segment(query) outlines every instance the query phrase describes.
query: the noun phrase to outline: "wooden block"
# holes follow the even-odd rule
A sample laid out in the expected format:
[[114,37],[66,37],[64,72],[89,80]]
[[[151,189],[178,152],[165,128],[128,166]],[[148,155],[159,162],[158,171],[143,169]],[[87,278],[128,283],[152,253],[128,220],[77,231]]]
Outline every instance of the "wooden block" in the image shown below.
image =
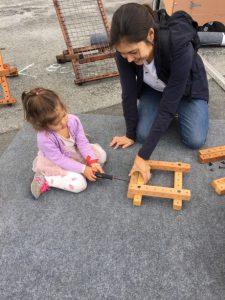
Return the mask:
[[129,191],[130,189],[130,185],[135,184],[137,183],[139,174],[137,173],[139,172],[137,172],[133,173],[133,174],[130,178],[130,182],[128,187],[127,198],[133,198],[133,193],[132,195]]
[[201,155],[212,153],[218,152],[225,151],[225,146],[218,146],[214,147],[202,149],[201,149],[197,152]]
[[224,160],[225,158],[225,151],[221,151],[219,152],[211,153],[207,154],[199,155],[199,159],[200,163],[206,163],[213,162],[221,160]]
[[215,190],[218,195],[224,195],[225,193],[225,178],[218,178],[220,179],[213,180],[211,183],[211,185]]
[[200,162],[203,163],[214,162],[216,161],[225,159],[225,146],[219,146],[215,147],[203,149],[200,149],[198,152],[198,157]]
[[146,162],[148,162],[152,170],[153,169],[165,171],[174,171],[189,172],[190,170],[190,164],[188,164],[180,162],[176,162],[158,161],[150,160]]
[[133,205],[136,206],[141,206],[142,196],[140,195],[135,195],[133,198]]
[[[142,195],[134,195],[133,200],[133,205],[136,206],[140,206],[141,204],[142,199]],[[139,185],[143,185],[144,183],[144,181],[140,173],[139,172],[138,177],[137,184]]]
[[166,198],[172,199],[176,198],[177,199],[189,201],[191,196],[190,190],[184,189],[180,190],[174,189],[176,188],[154,186],[142,185],[135,184],[131,184],[129,187],[129,191],[133,196],[136,195],[148,196]]
[[173,199],[173,209],[178,211],[182,209],[182,200],[177,199]]
[[[182,172],[175,172],[174,175],[174,188],[181,190],[182,188]],[[173,200],[173,209],[176,210],[181,210],[182,206],[182,200],[175,198]]]

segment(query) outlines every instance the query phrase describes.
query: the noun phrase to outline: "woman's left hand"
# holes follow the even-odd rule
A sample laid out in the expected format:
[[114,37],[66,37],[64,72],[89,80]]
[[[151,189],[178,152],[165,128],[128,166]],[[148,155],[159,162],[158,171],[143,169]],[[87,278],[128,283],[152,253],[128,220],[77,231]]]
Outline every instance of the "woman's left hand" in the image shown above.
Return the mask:
[[137,155],[134,161],[133,167],[131,169],[129,175],[130,177],[134,172],[138,172],[141,173],[142,177],[143,177],[144,183],[145,184],[150,180],[151,176],[150,169],[151,169],[148,163],[143,159],[139,156]]
[[91,164],[91,167],[94,172],[97,172],[104,173],[104,171],[99,163],[95,163]]
[[112,148],[116,149],[120,147],[122,147],[122,149],[125,149],[129,147],[134,144],[134,140],[131,139],[125,136],[114,136],[110,144],[110,147],[114,147]]

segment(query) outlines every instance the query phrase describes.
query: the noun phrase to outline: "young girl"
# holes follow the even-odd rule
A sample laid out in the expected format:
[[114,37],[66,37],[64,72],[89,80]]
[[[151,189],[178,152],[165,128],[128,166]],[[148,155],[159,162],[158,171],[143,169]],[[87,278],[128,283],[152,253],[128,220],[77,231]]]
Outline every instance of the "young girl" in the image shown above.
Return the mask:
[[36,88],[28,92],[23,92],[22,97],[22,101],[26,120],[37,130],[37,143],[39,152],[33,163],[34,178],[31,184],[31,191],[36,200],[44,191],[49,190],[49,186],[73,192],[78,193],[86,189],[87,185],[86,179],[92,181],[96,180],[95,172],[104,172],[101,166],[106,160],[106,152],[97,144],[90,144],[86,137],[81,123],[78,117],[68,114],[64,105],[59,98],[56,93],[50,90],[42,88]]

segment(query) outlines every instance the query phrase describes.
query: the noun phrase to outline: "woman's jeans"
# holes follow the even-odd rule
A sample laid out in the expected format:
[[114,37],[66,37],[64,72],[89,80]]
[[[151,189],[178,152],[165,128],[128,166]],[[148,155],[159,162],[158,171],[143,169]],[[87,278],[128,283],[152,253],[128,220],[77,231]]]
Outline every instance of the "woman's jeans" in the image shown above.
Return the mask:
[[[193,149],[198,149],[203,146],[206,140],[208,129],[208,105],[207,101],[199,99],[191,100],[184,97],[183,96],[177,110],[181,141],[187,146]],[[150,131],[152,125],[157,114],[162,94],[161,92],[157,91],[146,85],[144,85],[144,88],[138,104],[138,115],[139,117],[136,135],[138,142],[143,143],[146,139]]]

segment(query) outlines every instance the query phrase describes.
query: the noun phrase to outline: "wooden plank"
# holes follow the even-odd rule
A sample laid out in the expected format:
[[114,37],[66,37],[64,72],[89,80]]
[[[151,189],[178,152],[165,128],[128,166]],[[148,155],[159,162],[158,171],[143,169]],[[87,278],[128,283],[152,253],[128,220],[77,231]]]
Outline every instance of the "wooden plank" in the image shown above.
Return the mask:
[[190,170],[190,164],[188,164],[180,162],[175,162],[159,161],[149,160],[146,162],[150,165],[151,169],[161,170],[166,171],[174,171],[189,172]]
[[221,151],[221,152],[210,153],[208,154],[199,155],[199,162],[201,163],[216,162],[214,161],[224,160],[225,158],[225,151]]
[[136,184],[138,180],[139,174],[138,172],[134,172],[132,176],[130,178],[130,182],[128,187],[127,198],[131,198],[132,199],[134,195],[132,194],[130,194],[129,190],[131,185]]
[[201,149],[197,152],[201,155],[202,155],[214,153],[218,152],[225,151],[225,146],[223,145],[219,146],[209,148]]
[[134,184],[130,184],[129,189],[130,196],[131,195],[136,195],[148,196],[164,198],[175,199],[173,198],[189,201],[191,196],[190,190],[184,189],[179,190],[174,188],[164,187],[154,186],[142,185]]
[[[182,172],[175,172],[174,175],[174,188],[178,190],[181,190],[182,188]],[[180,199],[174,198],[173,201],[173,209],[176,210],[181,210],[182,206],[182,200]]]
[[[140,206],[141,204],[142,199],[142,195],[134,195],[133,200],[133,205],[136,206]],[[138,176],[137,185],[139,186],[144,184],[144,182],[143,178],[139,172]]]

